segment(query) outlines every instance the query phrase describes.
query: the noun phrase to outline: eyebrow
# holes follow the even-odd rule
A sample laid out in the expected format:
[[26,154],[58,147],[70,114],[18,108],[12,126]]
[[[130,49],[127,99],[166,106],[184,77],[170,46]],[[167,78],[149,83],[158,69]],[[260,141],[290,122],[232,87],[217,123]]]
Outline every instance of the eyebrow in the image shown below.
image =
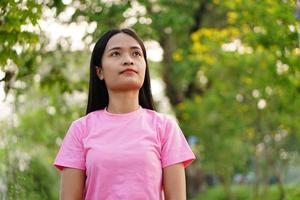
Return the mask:
[[[123,48],[116,46],[118,47],[113,47],[108,50],[108,52],[114,50],[119,50]],[[140,47],[136,46],[131,46],[130,49],[135,49],[142,50]]]

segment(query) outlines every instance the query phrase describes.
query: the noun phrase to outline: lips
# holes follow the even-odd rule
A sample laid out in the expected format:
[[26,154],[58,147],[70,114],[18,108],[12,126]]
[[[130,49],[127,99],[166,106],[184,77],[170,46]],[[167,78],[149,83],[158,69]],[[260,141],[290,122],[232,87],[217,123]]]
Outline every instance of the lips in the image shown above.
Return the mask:
[[120,72],[120,74],[127,72],[132,72],[136,73],[138,72],[133,69],[129,68],[126,69]]

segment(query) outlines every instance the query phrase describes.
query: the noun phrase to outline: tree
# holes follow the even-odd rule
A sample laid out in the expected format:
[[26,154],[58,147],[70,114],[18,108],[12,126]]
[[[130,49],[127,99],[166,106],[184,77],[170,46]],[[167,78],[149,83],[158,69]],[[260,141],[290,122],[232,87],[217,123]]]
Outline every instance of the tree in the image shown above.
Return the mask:
[[[72,108],[68,99],[75,99],[76,94],[87,90],[89,47],[105,30],[115,27],[132,27],[146,40],[157,40],[164,51],[163,62],[156,64],[166,87],[166,93],[186,136],[198,136],[198,142],[195,151],[205,171],[218,175],[229,198],[235,198],[230,189],[234,172],[247,172],[252,170],[256,171],[255,197],[263,196],[260,185],[264,183],[266,191],[269,177],[273,174],[277,177],[282,196],[284,195],[282,184],[282,171],[277,168],[285,166],[292,151],[299,151],[299,112],[295,108],[299,107],[299,51],[297,40],[296,22],[293,16],[295,5],[294,1],[252,1],[240,0],[228,1],[210,0],[188,1],[167,0],[147,1],[143,0],[113,1],[72,1],[66,6],[63,1],[50,1],[42,6],[46,9],[53,9],[57,17],[69,8],[74,10],[71,19],[60,23],[70,24],[79,23],[97,24],[95,31],[87,31],[84,40],[87,48],[74,52],[63,44],[72,42],[66,38],[60,39],[53,51],[45,48],[49,41],[43,32],[39,33],[40,44],[36,46],[24,46],[22,57],[14,60],[15,66],[19,71],[16,79],[26,83],[27,87],[15,89],[15,106],[21,123],[7,134],[22,139],[19,144],[21,150],[28,152],[31,146],[45,152],[45,156],[53,156],[59,142],[63,136],[69,121],[84,114],[85,109],[82,104],[74,104],[78,108]],[[51,164],[50,160],[38,162],[32,159],[32,166],[42,167],[45,162]],[[19,8],[19,3],[7,1],[1,10],[9,10],[6,6],[14,5]],[[12,169],[12,184],[19,173],[18,169]],[[7,71],[5,80],[11,80]],[[4,38],[10,33],[2,32]],[[272,174],[265,173],[267,168]],[[11,145],[17,145],[11,140]],[[46,146],[47,150],[39,147]],[[26,170],[27,175],[32,172]],[[47,190],[45,186],[40,190]],[[14,58],[5,56],[11,60]],[[279,154],[281,159],[277,159]]]
[[19,3],[17,1],[9,0],[5,0],[0,2],[0,12],[1,16],[0,21],[0,47],[1,51],[0,56],[0,69],[4,71],[5,75],[0,81],[5,81],[5,92],[8,93],[14,82],[18,74],[18,69],[22,67],[31,70],[34,66],[31,62],[32,60],[30,56],[29,57],[30,53],[36,50],[35,44],[38,42],[38,33],[34,31],[38,27],[36,27],[38,20],[41,16],[41,11],[42,5],[36,1],[32,0],[26,1]]
[[[284,199],[283,177],[284,167],[293,151],[298,151],[299,144],[295,144],[295,139],[299,137],[299,128],[296,122],[299,117],[299,113],[296,109],[299,105],[299,71],[300,65],[296,26],[296,20],[293,15],[295,8],[295,1],[257,1],[253,2],[245,1],[215,1],[216,7],[223,7],[227,12],[227,25],[220,28],[203,28],[192,34],[193,45],[190,49],[190,60],[200,63],[197,74],[198,78],[197,85],[204,86],[205,94],[201,96],[195,94],[193,99],[188,99],[177,106],[177,112],[182,122],[185,131],[198,133],[202,149],[203,158],[206,168],[213,169],[215,173],[223,177],[224,187],[230,199],[234,199],[229,188],[234,171],[254,170],[255,174],[254,193],[254,199],[261,199],[267,192],[269,182],[271,175],[276,177],[280,193],[280,199]],[[176,55],[178,62],[182,62],[179,58],[185,53],[179,48]],[[250,160],[252,164],[250,166],[246,165]]]

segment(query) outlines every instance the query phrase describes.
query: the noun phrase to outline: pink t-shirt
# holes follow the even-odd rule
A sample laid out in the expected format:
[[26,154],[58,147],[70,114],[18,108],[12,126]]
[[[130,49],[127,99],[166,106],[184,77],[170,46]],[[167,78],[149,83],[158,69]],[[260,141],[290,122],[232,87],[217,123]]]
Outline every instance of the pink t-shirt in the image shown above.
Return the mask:
[[148,200],[159,200],[163,199],[162,177],[162,168],[177,163],[183,163],[185,167],[193,161],[195,157],[177,123],[166,115],[147,109],[141,107],[137,110],[129,113],[121,114],[114,114],[110,113],[105,109],[92,112],[74,121],[69,128],[54,162],[54,166],[61,170],[65,167],[67,167],[85,170],[86,178],[84,193],[84,199],[89,200]]

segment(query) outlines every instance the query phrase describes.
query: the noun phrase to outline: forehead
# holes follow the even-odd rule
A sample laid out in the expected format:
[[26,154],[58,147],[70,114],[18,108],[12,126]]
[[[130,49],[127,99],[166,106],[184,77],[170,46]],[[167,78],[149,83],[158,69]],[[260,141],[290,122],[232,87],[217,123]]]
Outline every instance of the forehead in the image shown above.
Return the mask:
[[126,48],[130,48],[132,46],[136,46],[141,48],[139,44],[134,38],[127,34],[123,33],[118,33],[110,38],[106,46],[105,50],[108,50],[115,47]]

